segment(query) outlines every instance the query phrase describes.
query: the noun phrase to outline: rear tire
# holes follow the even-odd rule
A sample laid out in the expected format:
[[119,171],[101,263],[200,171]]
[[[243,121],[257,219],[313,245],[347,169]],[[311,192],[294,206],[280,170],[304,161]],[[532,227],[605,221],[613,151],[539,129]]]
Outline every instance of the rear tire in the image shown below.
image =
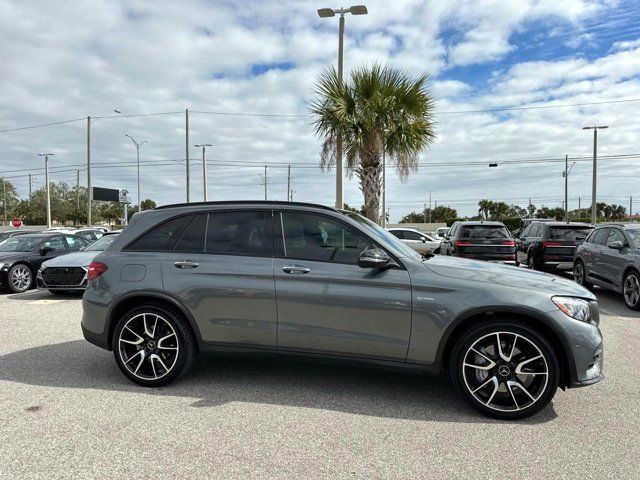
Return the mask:
[[576,260],[574,264],[573,273],[574,281],[580,285],[590,290],[593,286],[587,279],[587,274],[586,267],[582,260]]
[[512,420],[528,417],[538,412],[547,406],[555,394],[559,383],[560,373],[560,365],[552,346],[538,331],[519,321],[506,319],[497,319],[483,322],[473,326],[461,334],[453,348],[450,361],[450,374],[452,381],[465,400],[474,408],[485,415],[499,419]]
[[632,310],[640,310],[640,275],[636,270],[632,270],[626,274],[623,283],[623,297],[627,307]]
[[538,270],[538,266],[536,263],[534,255],[530,253],[528,256],[527,261],[527,268],[533,270]]
[[142,386],[155,387],[164,385],[184,374],[192,367],[197,357],[197,343],[189,325],[181,313],[177,310],[163,305],[147,304],[135,308],[124,315],[118,322],[114,331],[112,342],[115,359],[122,372],[132,381]]

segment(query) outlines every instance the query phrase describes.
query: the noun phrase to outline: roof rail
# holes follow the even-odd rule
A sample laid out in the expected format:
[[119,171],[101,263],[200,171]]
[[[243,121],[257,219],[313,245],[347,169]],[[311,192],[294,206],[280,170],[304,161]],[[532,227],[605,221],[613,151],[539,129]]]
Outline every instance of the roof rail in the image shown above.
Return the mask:
[[154,210],[163,209],[198,206],[214,206],[237,205],[259,205],[282,206],[298,206],[318,208],[333,211],[337,211],[335,208],[323,205],[311,203],[301,202],[274,201],[256,200],[230,200],[228,201],[213,201],[201,202],[179,203],[160,206],[155,208]]

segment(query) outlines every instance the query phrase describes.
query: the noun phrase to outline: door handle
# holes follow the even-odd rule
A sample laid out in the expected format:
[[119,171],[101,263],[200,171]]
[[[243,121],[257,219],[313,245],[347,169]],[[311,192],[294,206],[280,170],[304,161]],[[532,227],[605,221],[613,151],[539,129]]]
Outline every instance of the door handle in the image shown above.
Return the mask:
[[192,261],[188,260],[184,260],[182,261],[178,261],[174,262],[174,266],[177,268],[183,269],[188,268],[197,268],[199,265],[199,263]]
[[306,274],[310,272],[310,268],[304,266],[298,265],[287,265],[282,267],[282,269],[285,273],[297,275]]

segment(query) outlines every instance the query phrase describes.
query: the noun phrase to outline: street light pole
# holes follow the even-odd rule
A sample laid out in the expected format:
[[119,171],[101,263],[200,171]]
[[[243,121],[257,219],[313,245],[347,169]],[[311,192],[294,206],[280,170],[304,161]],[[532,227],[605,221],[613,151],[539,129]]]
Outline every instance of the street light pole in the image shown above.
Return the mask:
[[207,178],[206,157],[206,147],[214,145],[212,144],[197,144],[193,145],[198,148],[198,147],[202,147],[202,152],[203,174],[203,194],[204,200],[206,203],[208,196]]
[[139,211],[143,210],[141,208],[140,185],[140,158],[139,153],[142,146],[150,140],[146,139],[141,143],[138,143],[133,137],[128,134],[124,135],[130,139],[136,147],[137,155],[137,200]]
[[50,193],[49,175],[48,160],[48,156],[53,156],[53,153],[40,153],[37,155],[44,157],[45,163],[45,183],[46,189],[45,187],[46,193],[46,211],[47,227],[51,228],[51,216]]
[[568,213],[568,177],[571,170],[576,162],[572,163],[571,167],[568,166],[568,154],[565,157],[565,169],[563,173],[564,180],[565,196],[564,204],[565,216],[565,222],[567,223],[569,222]]
[[593,147],[593,162],[592,185],[592,224],[595,225],[597,221],[597,191],[596,193],[597,185],[597,133],[598,129],[603,129],[610,128],[607,126],[595,126],[591,127],[583,127],[583,130],[594,130]]
[[[353,15],[363,15],[369,13],[365,5],[356,5],[346,9],[344,8],[337,9],[325,8],[318,9],[317,13],[322,18],[334,17],[336,14],[340,14],[339,23],[338,67],[338,78],[341,85],[343,82],[343,63],[345,14],[350,13]],[[343,209],[344,203],[344,193],[343,176],[344,178],[342,152],[343,147],[341,135],[339,135],[336,142],[336,208]]]
[[382,171],[382,182],[383,186],[382,191],[382,227],[386,229],[386,150],[385,145],[383,140]]

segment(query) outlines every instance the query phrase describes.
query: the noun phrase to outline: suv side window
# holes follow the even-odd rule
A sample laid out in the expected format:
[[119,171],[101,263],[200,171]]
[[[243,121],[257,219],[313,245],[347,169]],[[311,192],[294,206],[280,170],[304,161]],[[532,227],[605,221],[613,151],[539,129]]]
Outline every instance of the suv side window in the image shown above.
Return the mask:
[[538,224],[536,224],[532,226],[532,230],[529,236],[532,237],[536,238],[540,238],[542,235],[542,226]]
[[615,228],[611,228],[607,237],[606,245],[608,246],[617,241],[622,242],[623,246],[627,243],[624,234],[619,229]]
[[67,244],[68,249],[72,251],[77,251],[79,250],[87,244],[91,242],[87,241],[83,241],[80,237],[68,236],[64,236],[65,240]]
[[585,238],[584,243],[594,243],[594,238],[598,231],[594,230]]
[[286,258],[302,259],[314,261],[343,263],[357,265],[361,253],[372,245],[371,241],[364,235],[335,220],[319,215],[304,213],[282,212],[282,220],[284,243],[284,254]]
[[404,231],[403,234],[403,238],[409,240],[416,240],[421,241],[425,238],[420,233],[416,232],[408,231]]
[[596,231],[596,232],[593,239],[593,243],[599,245],[604,245],[610,229],[608,228],[602,228],[597,230]]
[[518,237],[522,239],[523,239],[529,236],[529,232],[531,231],[531,224],[530,224],[525,227],[525,228],[519,235]]
[[404,238],[403,234],[404,232],[400,230],[393,230],[389,232],[391,233],[391,234],[400,239],[402,239]]
[[217,211],[209,215],[206,237],[206,243],[205,252],[211,254],[257,256],[273,256],[272,217],[272,210],[257,210],[255,211]]
[[147,232],[138,238],[125,249],[128,251],[167,252],[171,251],[174,244],[184,229],[189,223],[194,215],[184,215],[162,223]]
[[55,251],[62,251],[66,249],[66,247],[62,236],[54,236],[45,241],[40,248],[51,248]]
[[180,237],[173,248],[173,252],[188,253],[203,253],[205,250],[205,239],[207,226],[209,215],[205,213],[194,216],[193,218]]

